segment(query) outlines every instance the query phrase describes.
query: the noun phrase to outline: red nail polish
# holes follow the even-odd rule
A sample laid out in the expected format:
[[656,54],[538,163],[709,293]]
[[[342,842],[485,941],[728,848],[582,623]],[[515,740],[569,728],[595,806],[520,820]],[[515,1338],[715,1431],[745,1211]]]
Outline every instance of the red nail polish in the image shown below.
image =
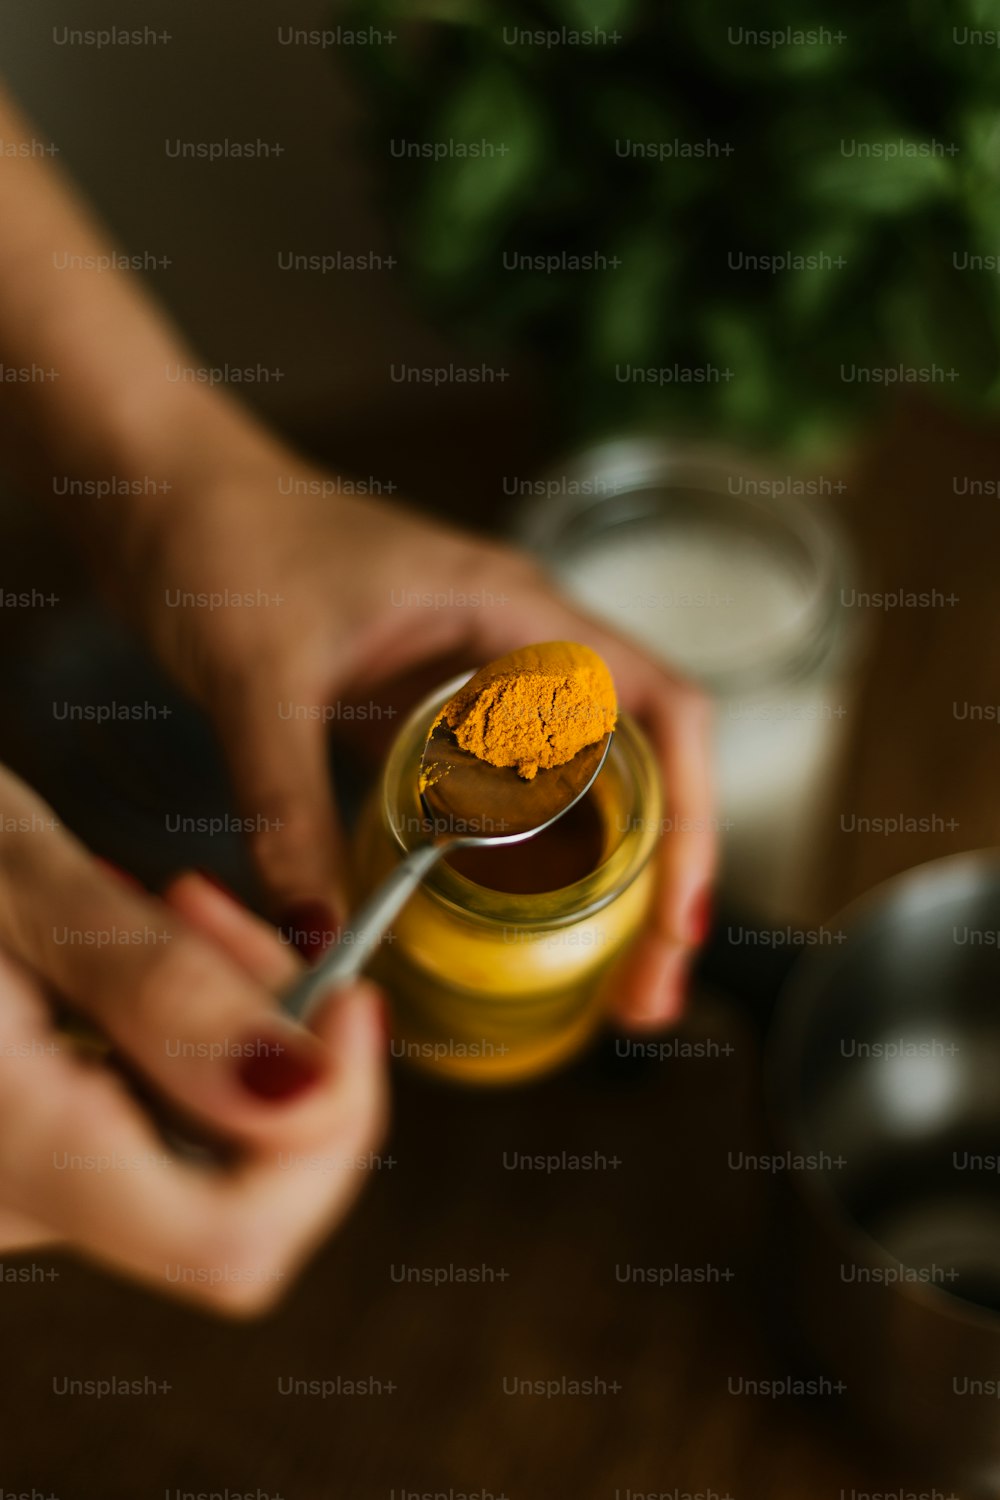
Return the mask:
[[244,904],[240,899],[222,879],[217,873],[206,867],[198,866],[195,871],[203,880],[234,903],[242,906]]
[[137,877],[110,861],[100,856],[94,856],[95,863],[107,873],[129,888],[146,894],[146,890],[142,883]]
[[340,925],[330,907],[320,901],[304,901],[290,907],[286,912],[281,923],[281,934],[284,941],[294,946],[302,956],[312,962],[323,954],[336,940]]
[[318,1083],[324,1070],[321,1060],[285,1036],[275,1033],[255,1035],[244,1042],[236,1073],[243,1087],[258,1099],[270,1103],[285,1103],[305,1092]]
[[692,946],[698,946],[702,944],[710,928],[712,916],[712,893],[710,888],[706,886],[698,894],[693,901],[689,921],[689,941]]

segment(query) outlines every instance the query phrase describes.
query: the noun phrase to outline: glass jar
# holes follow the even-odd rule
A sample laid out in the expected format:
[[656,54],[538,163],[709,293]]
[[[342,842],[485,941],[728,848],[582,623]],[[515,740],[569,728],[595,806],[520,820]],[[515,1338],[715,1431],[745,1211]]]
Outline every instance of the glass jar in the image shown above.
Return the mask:
[[726,452],[631,437],[589,449],[528,490],[515,520],[515,537],[541,558],[571,596],[705,687],[715,705],[715,759],[723,891],[747,914],[783,922],[817,920],[812,887],[821,869],[823,824],[850,713],[857,626],[845,604],[854,566],[830,503],[848,487],[836,474],[777,474]]
[[[650,746],[635,722],[621,715],[604,767],[584,801],[546,832],[510,849],[467,851],[439,863],[405,907],[381,946],[371,972],[391,996],[394,1026],[393,1054],[453,1078],[485,1083],[515,1081],[555,1066],[584,1045],[599,1023],[616,969],[645,920],[652,896],[655,850],[663,821],[659,774]],[[381,783],[365,807],[357,830],[355,868],[362,899],[402,856],[427,837],[418,791],[418,768],[424,744],[437,713],[465,679],[459,678],[438,690],[404,723],[388,756]]]

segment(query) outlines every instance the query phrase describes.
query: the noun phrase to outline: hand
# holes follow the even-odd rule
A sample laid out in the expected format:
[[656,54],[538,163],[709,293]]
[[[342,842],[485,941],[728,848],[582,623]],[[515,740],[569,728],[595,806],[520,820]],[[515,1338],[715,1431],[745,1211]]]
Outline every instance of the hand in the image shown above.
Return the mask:
[[[384,1037],[377,995],[365,984],[341,995],[317,1017],[314,1035],[291,1024],[276,1010],[272,995],[298,972],[299,961],[267,926],[196,874],[180,877],[163,903],[104,867],[55,824],[51,810],[13,776],[0,768],[0,811],[6,831],[0,840],[0,1250],[60,1240],[163,1291],[234,1313],[256,1313],[282,1296],[307,1253],[346,1212],[360,1185],[385,1112]],[[54,1030],[46,993],[53,990],[101,1029],[137,1074],[188,1118],[242,1147],[238,1164],[225,1172],[174,1159],[120,1073],[79,1053],[65,1034]]]
[[[704,935],[714,860],[708,714],[702,694],[618,634],[568,603],[536,565],[515,551],[473,538],[383,501],[328,493],[333,481],[276,446],[257,439],[167,506],[159,507],[133,551],[129,597],[163,662],[211,716],[226,754],[242,811],[264,825],[251,839],[256,865],[275,910],[287,925],[320,947],[346,908],[343,843],[329,773],[323,708],[349,698],[371,701],[389,681],[438,661],[473,667],[530,641],[575,638],[595,647],[611,668],[622,705],[645,725],[658,755],[671,816],[659,850],[659,888],[648,929],[635,949],[618,1001],[620,1019],[637,1026],[662,1024],[679,1013],[692,951]],[[184,596],[258,601],[247,606],[210,609],[177,605]]]

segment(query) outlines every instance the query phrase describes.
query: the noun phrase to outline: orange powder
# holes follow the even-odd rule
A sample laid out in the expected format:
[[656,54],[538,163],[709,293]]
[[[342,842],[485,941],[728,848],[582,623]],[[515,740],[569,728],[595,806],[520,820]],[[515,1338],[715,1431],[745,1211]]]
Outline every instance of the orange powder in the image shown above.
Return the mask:
[[596,742],[614,727],[618,713],[612,676],[602,659],[590,648],[575,642],[557,641],[524,647],[482,667],[444,707],[435,723],[445,722],[453,731],[460,747],[496,767],[515,767],[520,777],[531,780],[539,770],[560,766],[573,758],[581,748]]

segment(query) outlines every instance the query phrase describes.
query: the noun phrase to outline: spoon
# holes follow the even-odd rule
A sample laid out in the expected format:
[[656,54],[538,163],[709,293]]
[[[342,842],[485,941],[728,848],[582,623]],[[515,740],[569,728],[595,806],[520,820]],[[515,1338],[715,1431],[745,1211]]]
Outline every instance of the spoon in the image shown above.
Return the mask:
[[281,1001],[286,1014],[299,1021],[307,1021],[319,999],[331,989],[346,984],[358,976],[391,922],[438,861],[458,849],[517,844],[536,835],[562,817],[587,793],[604,764],[613,734],[613,729],[560,766],[539,771],[531,780],[522,779],[513,767],[497,768],[460,747],[448,725],[438,722],[426,742],[420,764],[421,801],[428,825],[428,842],[411,851],[372,894],[326,955],[287,990]]

